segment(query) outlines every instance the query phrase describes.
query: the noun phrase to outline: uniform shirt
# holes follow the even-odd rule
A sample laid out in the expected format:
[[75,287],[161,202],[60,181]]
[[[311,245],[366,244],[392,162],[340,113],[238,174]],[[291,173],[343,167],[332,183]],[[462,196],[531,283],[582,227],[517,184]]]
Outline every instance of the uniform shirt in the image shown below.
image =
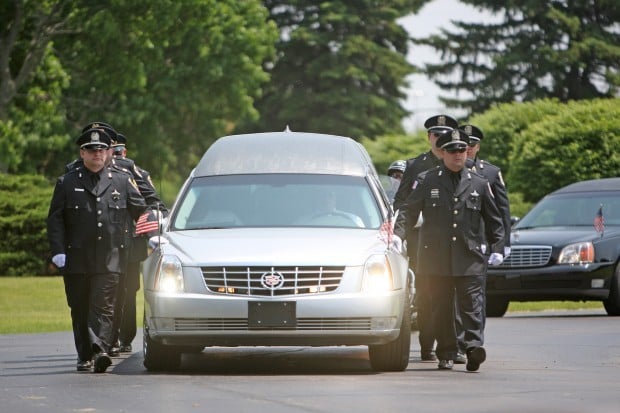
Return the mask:
[[[486,273],[488,253],[492,252],[503,253],[503,245],[504,231],[501,217],[495,203],[492,191],[486,179],[464,168],[460,172],[460,181],[454,191],[449,169],[442,165],[419,175],[404,208],[408,216],[417,216],[421,212],[424,219],[419,231],[416,273],[425,276],[457,276],[480,275]],[[491,251],[485,251],[487,240]],[[490,238],[485,240],[485,229]]]
[[52,256],[58,254],[66,254],[66,263],[63,269],[63,274],[96,273],[119,273],[123,271],[126,263],[127,235],[129,218],[136,220],[146,209],[146,204],[135,183],[128,175],[107,167],[101,170],[99,182],[95,188],[89,173],[83,166],[70,171],[58,179],[53,194],[47,218],[47,230]]
[[505,233],[504,244],[508,248],[510,245],[510,240],[511,218],[509,203],[506,186],[503,180],[500,168],[484,160],[478,159],[474,160],[468,159],[466,165],[470,169],[488,180],[494,195],[496,204],[502,218]]

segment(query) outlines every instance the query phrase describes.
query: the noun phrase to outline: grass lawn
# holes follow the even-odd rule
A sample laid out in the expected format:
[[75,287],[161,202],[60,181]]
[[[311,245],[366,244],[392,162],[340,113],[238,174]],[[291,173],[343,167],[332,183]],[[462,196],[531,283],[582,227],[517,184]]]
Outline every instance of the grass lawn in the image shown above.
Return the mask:
[[[33,333],[63,331],[71,331],[71,324],[70,310],[67,304],[64,288],[63,278],[59,275],[34,277],[0,277],[0,334]],[[138,327],[142,328],[143,300],[142,289],[137,293],[137,307]]]
[[[62,331],[71,331],[70,311],[65,298],[63,279],[59,276],[41,276],[39,277],[0,277],[0,334],[34,333]],[[509,307],[508,312],[537,311],[556,309],[604,309],[601,302],[578,302],[554,301],[552,302],[512,302]],[[143,300],[142,289],[137,293],[137,307],[138,327],[142,328]]]

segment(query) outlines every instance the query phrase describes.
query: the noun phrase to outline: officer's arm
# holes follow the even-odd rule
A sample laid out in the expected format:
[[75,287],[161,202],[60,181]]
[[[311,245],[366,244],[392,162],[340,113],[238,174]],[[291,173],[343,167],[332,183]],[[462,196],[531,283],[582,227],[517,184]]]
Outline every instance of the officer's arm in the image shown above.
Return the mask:
[[511,217],[510,213],[509,200],[506,187],[501,176],[501,171],[498,170],[498,172],[493,182],[490,182],[495,198],[495,202],[502,217],[505,233],[505,246],[510,247],[510,239]]
[[47,220],[47,231],[48,239],[52,256],[66,252],[65,251],[65,230],[64,221],[65,199],[65,192],[63,184],[63,178],[61,177],[57,181],[50,204]]
[[127,209],[131,217],[134,221],[138,219],[142,213],[146,212],[147,206],[144,198],[141,194],[135,181],[131,177],[127,177],[128,181],[127,190]]
[[486,185],[486,189],[483,193],[482,202],[483,200],[482,211],[482,216],[485,226],[485,231],[488,237],[487,241],[490,248],[490,253],[498,253],[504,255],[504,239],[505,237],[504,226],[501,215],[497,207],[493,193],[490,185],[487,180]]

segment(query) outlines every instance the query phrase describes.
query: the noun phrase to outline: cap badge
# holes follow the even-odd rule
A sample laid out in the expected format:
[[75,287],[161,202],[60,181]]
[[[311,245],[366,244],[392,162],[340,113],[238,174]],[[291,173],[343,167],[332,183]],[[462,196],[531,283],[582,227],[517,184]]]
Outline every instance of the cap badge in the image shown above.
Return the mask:
[[446,117],[442,115],[439,115],[437,119],[437,125],[440,126],[446,126]]
[[467,134],[470,135],[472,134],[472,127],[470,125],[466,125],[464,129]]
[[460,140],[460,136],[459,131],[455,129],[456,130],[453,130],[451,134],[453,142],[458,141]]
[[98,132],[92,132],[90,137],[91,139],[91,143],[94,142],[98,142],[100,141],[99,134]]

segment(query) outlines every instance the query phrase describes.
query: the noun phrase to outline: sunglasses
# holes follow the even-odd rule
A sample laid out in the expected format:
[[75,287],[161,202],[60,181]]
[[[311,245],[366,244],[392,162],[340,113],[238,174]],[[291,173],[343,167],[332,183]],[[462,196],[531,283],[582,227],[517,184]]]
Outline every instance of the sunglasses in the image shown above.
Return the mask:
[[445,151],[451,154],[458,153],[462,153],[466,152],[467,149],[465,148],[448,148],[450,149],[445,149]]

